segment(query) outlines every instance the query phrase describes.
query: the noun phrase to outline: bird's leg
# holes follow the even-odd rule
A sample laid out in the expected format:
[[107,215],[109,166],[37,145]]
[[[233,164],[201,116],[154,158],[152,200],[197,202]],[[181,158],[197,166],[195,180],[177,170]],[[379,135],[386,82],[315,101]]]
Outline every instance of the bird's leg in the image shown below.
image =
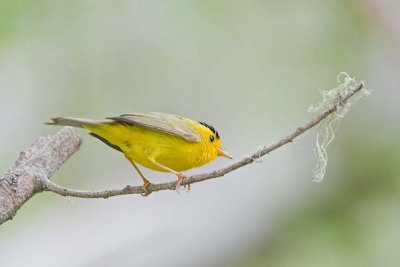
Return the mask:
[[132,161],[129,157],[125,156],[135,169],[140,176],[143,181],[143,185],[145,193],[144,192],[143,196],[146,196],[150,194],[150,193],[147,192],[148,186],[151,184],[149,180],[148,181],[139,169],[133,160]]
[[[178,172],[170,168],[159,163],[153,159],[149,159],[152,163],[169,172],[174,173],[178,178],[178,182],[176,188],[176,190],[178,190],[181,184],[186,178],[186,176],[182,174],[184,173]],[[187,190],[189,191],[191,187],[189,183],[187,186]],[[184,187],[186,190],[186,185]]]

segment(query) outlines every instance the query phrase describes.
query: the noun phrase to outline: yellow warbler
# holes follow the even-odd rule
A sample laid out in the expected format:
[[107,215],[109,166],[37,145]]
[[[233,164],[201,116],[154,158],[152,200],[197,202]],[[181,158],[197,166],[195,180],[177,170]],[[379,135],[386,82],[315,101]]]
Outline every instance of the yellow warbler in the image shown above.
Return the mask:
[[181,183],[186,177],[181,173],[183,171],[204,165],[212,161],[219,156],[228,158],[232,158],[228,153],[222,150],[220,136],[214,127],[204,122],[198,122],[172,114],[157,112],[149,112],[145,113],[139,113],[125,114],[114,117],[109,117],[105,120],[95,120],[65,117],[59,117],[50,119],[46,124],[55,125],[64,125],[84,128],[90,131],[90,134],[111,147],[123,153],[141,177],[145,188],[151,183],[144,176],[136,165],[138,163],[143,166],[161,172],[170,172],[176,174],[178,178],[177,189]]

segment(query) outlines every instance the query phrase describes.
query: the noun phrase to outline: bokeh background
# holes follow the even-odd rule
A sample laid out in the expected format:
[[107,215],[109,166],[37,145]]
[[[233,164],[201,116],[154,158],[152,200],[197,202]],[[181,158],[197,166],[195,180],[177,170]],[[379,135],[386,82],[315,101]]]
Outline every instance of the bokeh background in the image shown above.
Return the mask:
[[[315,164],[314,149],[316,129],[309,131],[294,142],[266,156],[262,161],[238,170],[222,178],[195,184],[190,193],[160,192],[147,197],[125,196],[102,200],[81,200],[45,193],[36,196],[23,206],[14,219],[0,226],[0,266],[277,266],[400,266],[400,141],[400,90],[400,4],[399,0],[217,1],[22,1],[0,0],[0,126],[1,168],[4,173],[20,152],[40,136],[56,132],[59,128],[43,125],[46,118],[63,115],[97,118],[129,112],[158,111],[174,113],[213,124],[222,135],[224,148],[239,159],[254,151],[260,146],[276,141],[310,118],[307,107],[321,99],[318,89],[334,88],[338,72],[344,71],[366,82],[367,88],[373,90],[372,96],[361,100],[343,121],[329,150],[329,162],[325,181],[312,183],[312,170]],[[77,189],[110,189],[140,183],[140,179],[122,155],[79,130],[83,139],[83,146],[56,174],[53,180],[62,185]],[[187,173],[196,173],[214,170],[232,162],[219,158],[213,163]],[[143,170],[152,182],[171,181],[176,176]]]

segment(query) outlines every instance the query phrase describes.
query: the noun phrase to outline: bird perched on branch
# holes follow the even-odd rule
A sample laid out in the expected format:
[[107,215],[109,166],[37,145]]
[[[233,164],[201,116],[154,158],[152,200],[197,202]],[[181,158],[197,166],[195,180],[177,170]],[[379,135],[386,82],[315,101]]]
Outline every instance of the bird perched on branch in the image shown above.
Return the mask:
[[158,112],[149,112],[147,113],[139,113],[125,114],[114,117],[109,117],[104,120],[95,120],[66,117],[59,117],[50,119],[46,124],[79,127],[89,130],[91,135],[95,137],[111,147],[123,153],[138,173],[142,179],[145,192],[150,183],[140,171],[136,163],[153,170],[174,173],[178,178],[177,190],[185,177],[182,172],[208,163],[220,156],[228,158],[233,158],[221,148],[221,144],[220,135],[214,127],[204,122],[197,122],[177,115]]

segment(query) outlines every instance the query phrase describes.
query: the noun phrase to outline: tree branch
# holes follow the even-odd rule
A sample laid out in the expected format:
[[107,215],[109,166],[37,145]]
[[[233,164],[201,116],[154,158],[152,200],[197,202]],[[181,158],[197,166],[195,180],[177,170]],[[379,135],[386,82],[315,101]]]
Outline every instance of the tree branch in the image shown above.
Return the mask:
[[74,152],[78,150],[81,143],[81,139],[71,127],[65,127],[54,135],[45,137],[41,137],[30,147],[20,154],[18,159],[0,179],[0,224],[12,218],[20,207],[36,193],[42,191],[44,185],[43,181],[48,180],[54,173]]
[[[224,176],[224,175],[237,169],[252,163],[257,159],[294,140],[295,138],[319,123],[337,110],[337,104],[344,104],[359,91],[364,88],[364,83],[361,83],[341,99],[340,103],[337,103],[318,115],[308,122],[294,130],[292,133],[273,144],[269,146],[265,146],[248,157],[245,158],[224,168],[212,172],[193,175],[186,178],[180,185],[186,185]],[[131,194],[138,194],[147,195],[153,192],[165,190],[175,190],[177,185],[177,181],[169,182],[158,184],[150,184],[145,191],[144,186],[126,186],[120,189],[94,191],[72,190],[58,185],[48,180],[43,180],[43,189],[46,191],[50,191],[65,196],[85,198],[107,198],[115,196]]]
[[[115,196],[131,194],[148,194],[159,191],[166,190],[175,190],[177,185],[177,181],[158,184],[150,184],[146,189],[142,186],[127,186],[120,189],[93,191],[89,191],[75,190],[63,187],[52,182],[49,179],[54,173],[74,152],[78,150],[81,142],[80,138],[71,127],[65,127],[52,136],[42,137],[29,148],[20,154],[20,156],[13,166],[0,178],[0,224],[12,218],[20,207],[36,193],[44,191],[49,191],[63,196],[67,196],[85,198],[107,198]],[[339,101],[311,120],[293,131],[293,132],[272,145],[263,147],[249,156],[224,168],[208,173],[192,175],[183,181],[181,185],[187,185],[223,176],[228,173],[252,163],[257,159],[292,141],[298,136],[318,124],[330,115],[337,111],[339,105],[343,105],[358,92],[364,88],[364,84],[360,83]]]

